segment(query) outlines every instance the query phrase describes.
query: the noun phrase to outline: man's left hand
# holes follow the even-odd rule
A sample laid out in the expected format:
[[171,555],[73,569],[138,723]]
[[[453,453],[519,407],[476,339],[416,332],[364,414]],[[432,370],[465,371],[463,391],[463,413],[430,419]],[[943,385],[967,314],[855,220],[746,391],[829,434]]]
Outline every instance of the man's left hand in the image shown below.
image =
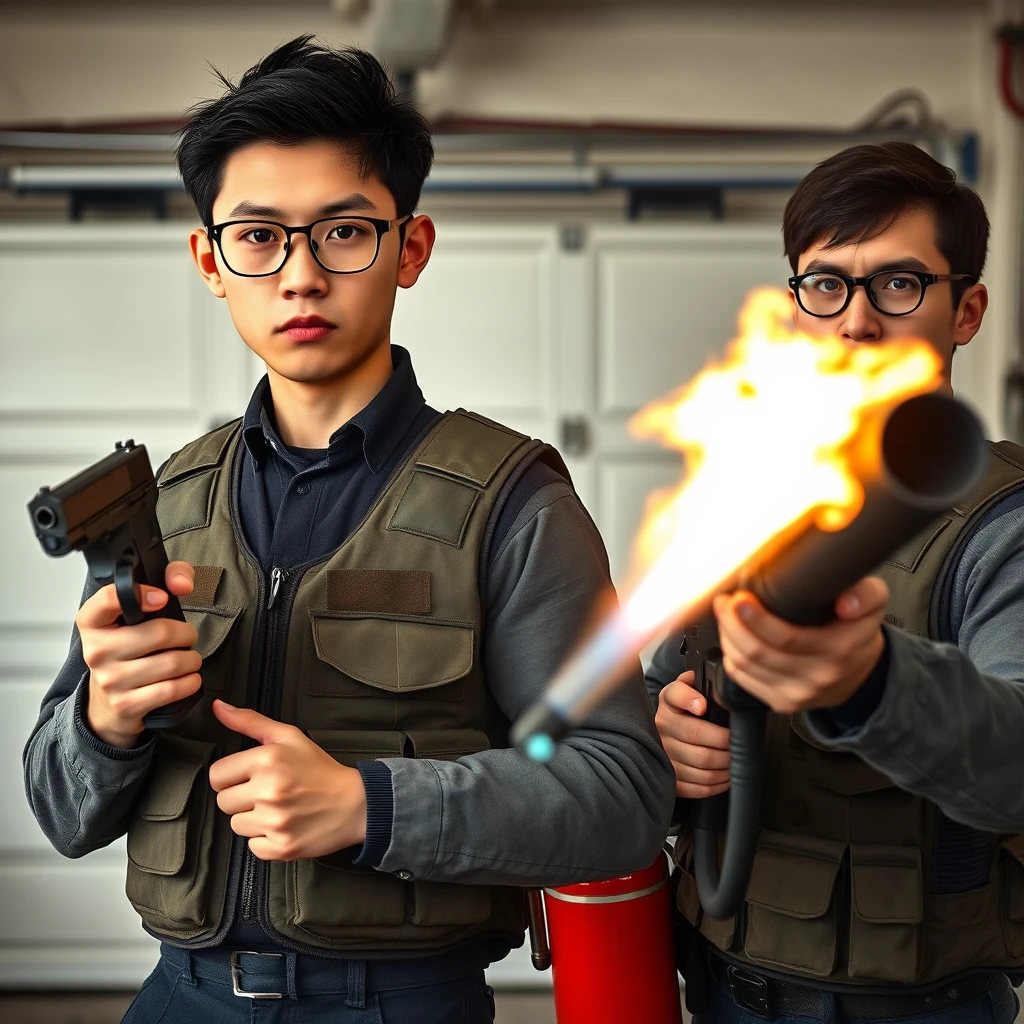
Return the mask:
[[275,721],[248,709],[237,709],[217,699],[212,706],[216,716],[227,728],[259,741],[260,746],[246,749],[214,762],[208,775],[220,809],[231,817],[231,830],[249,839],[249,849],[259,860],[286,861],[323,856],[365,841],[366,815],[366,795],[360,772],[340,764],[296,727]]
[[889,594],[886,584],[876,576],[863,579],[836,600],[836,619],[824,625],[809,627],[793,625],[770,613],[751,592],[743,591],[716,597],[713,605],[719,629],[725,669],[738,684],[778,713],[793,714],[808,709],[837,707],[849,700],[870,675],[885,649],[881,627]]

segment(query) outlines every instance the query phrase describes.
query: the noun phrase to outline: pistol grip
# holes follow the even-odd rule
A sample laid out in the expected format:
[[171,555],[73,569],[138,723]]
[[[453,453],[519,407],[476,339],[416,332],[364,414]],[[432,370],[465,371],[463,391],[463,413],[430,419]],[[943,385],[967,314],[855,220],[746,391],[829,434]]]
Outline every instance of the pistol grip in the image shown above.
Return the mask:
[[187,697],[149,712],[143,719],[144,724],[148,729],[157,730],[171,728],[180,724],[202,699],[204,695],[202,689]]

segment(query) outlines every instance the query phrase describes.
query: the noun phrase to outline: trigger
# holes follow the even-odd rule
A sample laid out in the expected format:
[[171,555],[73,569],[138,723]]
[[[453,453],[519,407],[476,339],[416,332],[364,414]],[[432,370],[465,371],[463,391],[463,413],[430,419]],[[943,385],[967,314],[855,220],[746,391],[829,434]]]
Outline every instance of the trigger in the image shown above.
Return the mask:
[[115,567],[114,578],[115,589],[122,611],[122,615],[126,625],[134,625],[143,621],[144,615],[139,603],[135,588],[134,572],[135,564],[134,558],[130,555],[124,555],[118,561]]

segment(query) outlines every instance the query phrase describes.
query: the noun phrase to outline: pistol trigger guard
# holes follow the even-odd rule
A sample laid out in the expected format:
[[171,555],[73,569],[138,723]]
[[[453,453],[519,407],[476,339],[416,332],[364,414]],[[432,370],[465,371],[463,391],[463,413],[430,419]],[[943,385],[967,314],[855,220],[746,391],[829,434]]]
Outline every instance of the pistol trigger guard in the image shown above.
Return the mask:
[[122,614],[126,625],[134,625],[143,621],[144,615],[137,598],[134,577],[135,561],[131,555],[123,555],[115,564],[114,579],[115,590],[122,610]]

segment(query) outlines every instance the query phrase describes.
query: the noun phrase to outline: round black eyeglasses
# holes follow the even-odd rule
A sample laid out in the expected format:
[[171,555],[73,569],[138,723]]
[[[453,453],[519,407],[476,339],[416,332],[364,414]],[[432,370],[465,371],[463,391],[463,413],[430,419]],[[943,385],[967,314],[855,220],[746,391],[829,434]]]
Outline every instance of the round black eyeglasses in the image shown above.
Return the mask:
[[902,316],[914,312],[923,302],[926,289],[933,284],[961,280],[976,281],[972,274],[933,274],[916,271],[897,270],[880,272],[863,277],[851,277],[829,272],[811,272],[791,277],[788,282],[801,309],[813,317],[833,317],[845,311],[851,302],[854,289],[859,285],[864,287],[870,303],[878,312],[890,316]]
[[390,220],[361,217],[339,217],[323,218],[304,226],[290,226],[267,220],[235,220],[209,226],[207,230],[208,237],[219,247],[223,261],[231,273],[245,277],[268,277],[281,271],[292,250],[292,235],[305,234],[313,257],[323,269],[334,274],[355,274],[369,269],[376,261],[384,234],[412,219],[412,214]]

